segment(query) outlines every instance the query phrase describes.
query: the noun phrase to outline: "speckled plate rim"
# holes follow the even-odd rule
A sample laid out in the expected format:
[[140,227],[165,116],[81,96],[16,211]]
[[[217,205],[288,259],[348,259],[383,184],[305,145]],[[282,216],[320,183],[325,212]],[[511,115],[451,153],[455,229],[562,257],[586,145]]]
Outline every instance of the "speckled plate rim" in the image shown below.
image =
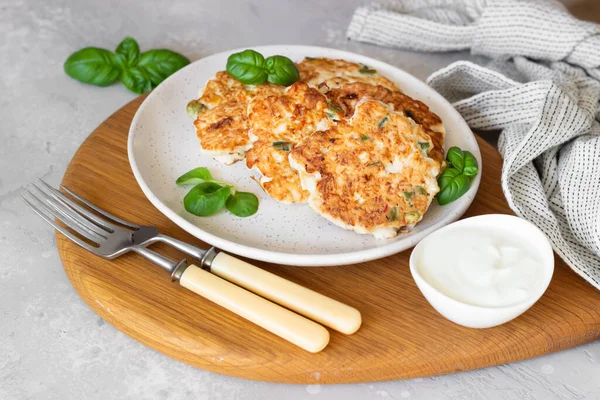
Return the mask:
[[144,194],[153,205],[170,220],[189,233],[201,240],[220,249],[245,257],[257,260],[285,265],[302,266],[332,266],[354,264],[383,258],[411,248],[428,235],[438,229],[459,219],[472,203],[478,190],[483,170],[480,149],[472,132],[464,120],[449,102],[427,84],[410,74],[394,66],[372,58],[354,53],[324,47],[296,45],[267,45],[250,47],[262,53],[285,53],[284,49],[292,49],[307,55],[326,52],[330,58],[348,59],[368,65],[377,69],[393,69],[395,74],[400,77],[399,81],[410,82],[414,85],[418,85],[423,92],[445,107],[459,121],[461,134],[466,135],[470,143],[469,148],[479,162],[480,172],[475,178],[469,191],[462,197],[453,203],[452,212],[447,213],[430,227],[416,233],[407,234],[403,239],[393,241],[384,246],[348,252],[324,254],[305,254],[271,251],[241,244],[212,234],[186,220],[159,199],[144,179],[136,161],[134,149],[135,131],[136,125],[143,115],[147,106],[168,86],[176,83],[180,74],[197,63],[201,63],[210,57],[219,57],[244,50],[249,47],[230,50],[208,56],[196,61],[169,77],[148,95],[135,114],[130,127],[127,146],[129,162],[135,178]]

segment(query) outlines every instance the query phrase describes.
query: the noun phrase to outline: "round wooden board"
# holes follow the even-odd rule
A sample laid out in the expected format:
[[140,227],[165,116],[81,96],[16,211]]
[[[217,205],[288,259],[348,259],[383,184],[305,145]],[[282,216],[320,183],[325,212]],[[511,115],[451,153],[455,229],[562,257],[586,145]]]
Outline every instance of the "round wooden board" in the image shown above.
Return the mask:
[[[224,374],[255,380],[291,383],[349,383],[421,377],[475,369],[532,357],[588,342],[600,337],[600,293],[575,274],[557,256],[555,276],[548,290],[541,300],[522,316],[500,327],[480,330],[461,327],[441,317],[425,300],[413,282],[408,265],[409,251],[368,263],[337,267],[305,268],[256,263],[263,268],[357,308],[363,315],[363,326],[356,334],[348,336],[332,331],[330,344],[319,354],[310,354],[171,282],[166,272],[132,253],[109,262],[85,251],[58,234],[57,245],[66,273],[79,294],[90,307],[108,322],[136,340],[170,357],[200,368]],[[65,174],[63,184],[112,213],[139,224],[155,225],[164,233],[199,246],[205,245],[173,224],[149,203],[134,180],[127,158],[126,143],[130,122],[144,97],[140,97],[113,114],[91,134],[76,153]],[[500,187],[501,158],[492,146],[478,138],[484,162],[481,185],[477,197],[465,216],[493,213],[510,213]],[[155,245],[158,251],[177,259],[183,257],[171,248]]]

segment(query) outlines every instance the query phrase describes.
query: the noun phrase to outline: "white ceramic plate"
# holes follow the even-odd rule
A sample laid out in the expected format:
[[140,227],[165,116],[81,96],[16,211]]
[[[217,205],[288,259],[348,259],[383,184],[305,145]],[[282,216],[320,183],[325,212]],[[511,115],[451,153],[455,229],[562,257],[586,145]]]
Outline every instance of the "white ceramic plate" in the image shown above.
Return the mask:
[[[176,224],[198,238],[223,250],[246,257],[276,263],[300,266],[325,266],[350,264],[382,258],[410,248],[431,232],[458,219],[472,202],[479,185],[481,172],[476,178],[467,194],[449,205],[441,207],[434,202],[420,223],[409,233],[387,240],[377,240],[369,235],[361,235],[335,226],[316,214],[306,204],[284,205],[273,200],[251,179],[243,161],[230,166],[224,166],[201,152],[193,124],[185,111],[188,101],[197,97],[199,89],[218,71],[223,70],[229,55],[240,50],[232,50],[198,60],[168,78],[147,97],[136,113],[130,128],[128,143],[129,160],[136,180],[151,203]],[[447,131],[446,148],[456,145],[473,153],[481,166],[481,155],[476,141],[468,126],[455,109],[440,95],[417,78],[386,63],[356,54],[328,48],[301,46],[266,46],[253,48],[266,56],[280,54],[298,62],[306,56],[344,59],[368,65],[393,81],[407,94],[424,102],[441,117]],[[259,197],[260,205],[257,214],[247,218],[239,218],[225,211],[210,217],[197,217],[185,212],[182,201],[189,188],[176,187],[175,181],[181,174],[199,166],[208,167],[215,178],[231,182],[238,190],[253,192]]]

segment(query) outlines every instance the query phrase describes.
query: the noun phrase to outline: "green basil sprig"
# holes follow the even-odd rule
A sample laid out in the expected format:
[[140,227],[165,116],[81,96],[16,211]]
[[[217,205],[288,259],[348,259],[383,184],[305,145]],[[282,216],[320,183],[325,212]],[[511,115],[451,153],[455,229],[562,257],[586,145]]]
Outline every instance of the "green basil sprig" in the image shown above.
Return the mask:
[[219,180],[215,180],[208,169],[204,167],[199,167],[189,171],[181,176],[175,181],[178,186],[187,185],[196,185],[202,183],[209,182],[216,183],[222,185],[229,185],[228,183]]
[[228,197],[226,204],[226,208],[232,213],[237,216],[241,217],[245,217],[253,215],[257,211],[258,207],[258,198],[254,194],[246,192],[237,192]]
[[263,55],[253,50],[249,49],[241,52],[230,55],[227,60],[226,69],[229,75],[241,82],[248,85],[258,85],[268,81],[277,85],[288,86],[296,82],[300,79],[298,70],[293,61],[286,57],[279,55],[272,56],[265,59]]
[[224,186],[211,182],[204,182],[193,187],[184,198],[184,206],[187,211],[198,216],[210,216],[222,209],[231,193],[231,186]]
[[440,205],[446,205],[456,200],[465,194],[470,188],[472,179],[478,174],[478,166],[476,158],[469,151],[464,151],[457,147],[451,147],[448,151],[446,158],[449,165],[442,173],[438,179],[438,184],[440,191],[437,195],[437,200]]
[[173,73],[190,63],[186,57],[172,51],[163,49],[151,50],[141,53],[137,41],[130,37],[126,37],[117,47],[114,53],[108,50],[94,47],[88,47],[75,52],[65,61],[64,69],[68,76],[81,82],[101,86],[107,86],[113,84],[118,78],[130,90],[136,93],[141,94],[151,90]]
[[224,206],[233,214],[240,217],[247,217],[256,213],[259,205],[258,199],[254,194],[246,192],[237,192],[232,185],[222,181],[214,179],[208,169],[204,167],[200,167],[189,171],[181,176],[176,180],[176,184],[181,186],[190,185],[195,185],[184,198],[183,203],[187,212],[199,216],[210,216],[221,210]]

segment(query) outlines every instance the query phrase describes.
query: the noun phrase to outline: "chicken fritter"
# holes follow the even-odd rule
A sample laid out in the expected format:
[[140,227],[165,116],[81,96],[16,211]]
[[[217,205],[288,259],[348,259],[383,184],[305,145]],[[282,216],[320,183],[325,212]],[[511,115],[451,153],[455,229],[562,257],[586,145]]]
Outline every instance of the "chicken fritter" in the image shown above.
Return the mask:
[[430,157],[429,152],[433,148],[431,138],[420,125],[388,105],[374,99],[364,98],[355,105],[355,110],[351,118],[340,121],[327,130],[321,130],[301,140],[290,153],[290,165],[299,172],[303,188],[310,193],[308,203],[312,209],[336,225],[365,234],[371,234],[378,238],[390,238],[396,236],[400,229],[409,230],[422,219],[432,200],[439,190],[436,179],[440,169],[440,162]]
[[259,174],[257,180],[266,192],[276,200],[287,203],[305,202],[309,193],[302,189],[298,173],[291,168],[287,157],[301,139],[311,135],[318,129],[326,129],[332,124],[334,119],[341,118],[340,109],[332,109],[323,95],[303,82],[296,82],[284,94],[258,98],[253,99],[250,103],[248,114],[252,147],[246,154],[246,166]]

